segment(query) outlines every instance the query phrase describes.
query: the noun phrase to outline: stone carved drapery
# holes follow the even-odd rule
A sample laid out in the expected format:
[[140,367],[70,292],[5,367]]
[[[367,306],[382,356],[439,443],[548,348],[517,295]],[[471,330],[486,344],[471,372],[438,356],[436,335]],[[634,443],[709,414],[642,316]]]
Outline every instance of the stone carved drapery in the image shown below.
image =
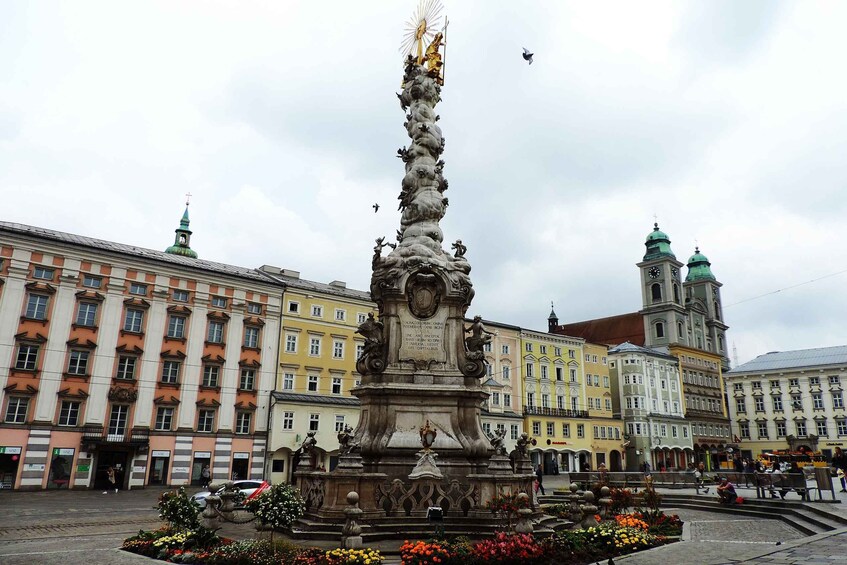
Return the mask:
[[116,402],[127,403],[133,403],[137,400],[138,394],[137,390],[132,388],[115,386],[110,388],[108,395],[109,400]]

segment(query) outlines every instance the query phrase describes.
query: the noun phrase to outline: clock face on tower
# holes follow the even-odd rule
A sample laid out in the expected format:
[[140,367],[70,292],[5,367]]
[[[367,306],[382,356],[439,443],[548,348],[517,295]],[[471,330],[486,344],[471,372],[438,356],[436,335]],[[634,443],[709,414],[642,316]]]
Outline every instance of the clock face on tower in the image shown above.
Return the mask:
[[656,266],[654,266],[649,269],[648,274],[650,278],[654,279],[658,278],[660,274],[660,269]]
[[673,267],[671,270],[672,276],[675,278],[677,278],[678,274],[678,272],[677,268]]

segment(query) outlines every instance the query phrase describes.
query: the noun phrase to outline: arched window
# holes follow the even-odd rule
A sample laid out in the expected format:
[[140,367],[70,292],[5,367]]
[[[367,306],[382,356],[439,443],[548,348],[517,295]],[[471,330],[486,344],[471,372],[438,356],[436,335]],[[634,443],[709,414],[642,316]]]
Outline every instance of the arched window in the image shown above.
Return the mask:
[[678,339],[681,340],[685,334],[684,333],[683,323],[680,320],[678,323]]
[[673,285],[674,300],[676,303],[680,303],[680,299],[679,286],[676,284]]
[[720,335],[718,337],[718,347],[719,352],[723,352],[724,348],[723,337],[724,336]]
[[664,336],[664,324],[661,322],[657,322],[655,325],[655,329],[656,337],[659,338],[663,338]]
[[721,316],[720,303],[716,300],[714,304],[715,312],[715,317],[717,320],[721,320]]
[[651,285],[651,293],[653,301],[661,301],[662,297],[661,285],[659,283],[655,283]]

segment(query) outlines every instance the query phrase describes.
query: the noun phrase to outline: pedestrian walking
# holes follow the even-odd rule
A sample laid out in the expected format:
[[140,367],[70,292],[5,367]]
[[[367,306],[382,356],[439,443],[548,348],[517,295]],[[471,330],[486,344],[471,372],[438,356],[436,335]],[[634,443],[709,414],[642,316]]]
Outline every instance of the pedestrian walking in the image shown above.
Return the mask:
[[110,485],[108,489],[101,494],[107,494],[109,490],[114,489],[114,492],[117,493],[118,489],[116,485],[116,478],[115,469],[110,466],[107,470],[106,475],[107,473],[107,479]]
[[840,480],[842,488],[840,492],[847,492],[847,477],[844,476],[847,474],[847,457],[843,452],[841,447],[835,447],[835,453],[832,459],[832,466],[836,469],[836,474]]
[[211,482],[211,474],[210,467],[207,463],[201,470],[201,475],[203,487],[208,489]]
[[543,475],[540,463],[536,468],[536,473],[535,471],[536,479],[536,493],[539,489],[542,495],[547,495],[543,486]]

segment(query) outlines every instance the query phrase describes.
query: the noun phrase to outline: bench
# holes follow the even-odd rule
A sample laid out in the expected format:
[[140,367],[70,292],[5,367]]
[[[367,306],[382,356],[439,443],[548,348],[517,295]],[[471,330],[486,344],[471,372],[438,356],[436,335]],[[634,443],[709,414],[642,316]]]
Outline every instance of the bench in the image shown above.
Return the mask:
[[757,493],[757,498],[766,498],[768,493],[773,497],[778,489],[783,497],[788,491],[793,490],[799,494],[804,501],[810,501],[810,490],[814,490],[818,487],[808,485],[805,475],[801,473],[782,473],[778,474],[766,473],[755,473]]

